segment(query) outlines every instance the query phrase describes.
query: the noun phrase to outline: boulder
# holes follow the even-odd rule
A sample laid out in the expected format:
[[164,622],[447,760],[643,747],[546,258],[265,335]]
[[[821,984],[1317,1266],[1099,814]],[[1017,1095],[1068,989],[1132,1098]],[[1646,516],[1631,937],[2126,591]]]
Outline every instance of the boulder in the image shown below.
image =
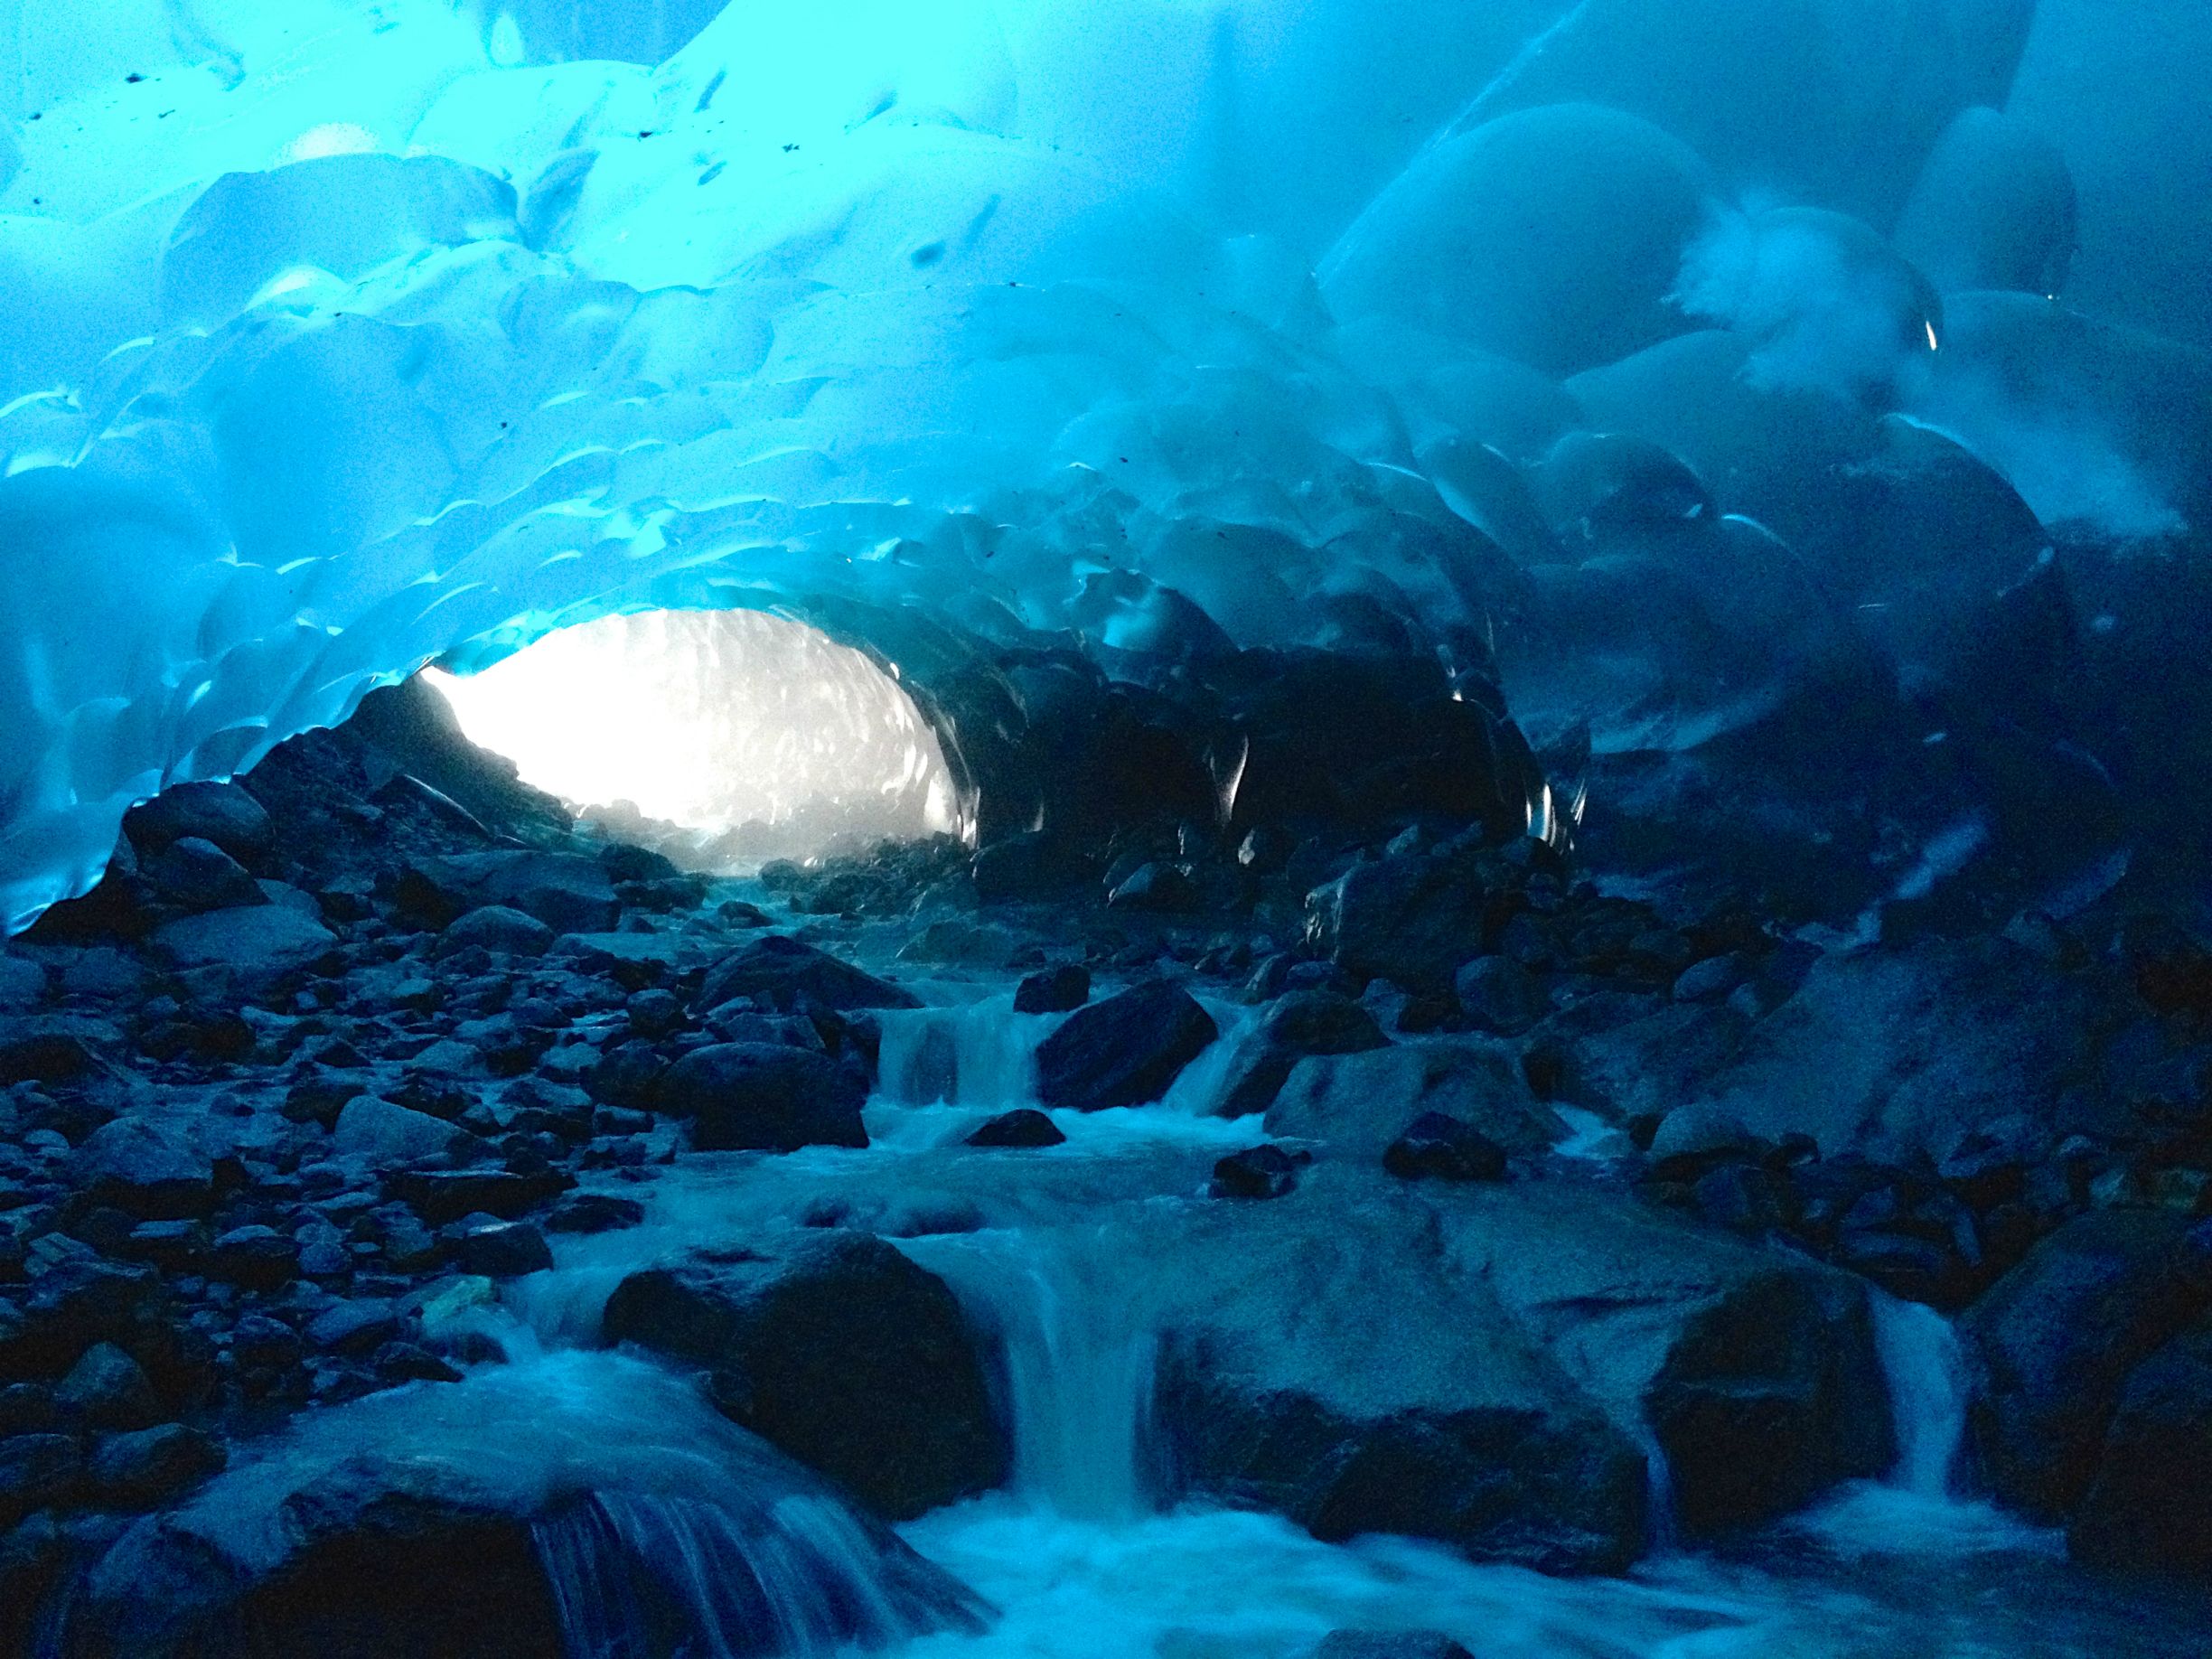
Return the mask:
[[420,920],[443,928],[472,909],[502,906],[529,914],[557,933],[590,933],[612,929],[620,914],[620,903],[605,867],[596,858],[533,849],[505,849],[421,859],[409,867],[398,889],[402,906]]
[[645,1207],[640,1201],[611,1193],[582,1192],[572,1195],[557,1204],[545,1218],[545,1226],[550,1232],[583,1234],[594,1234],[637,1225],[644,1220]]
[[142,853],[156,853],[182,839],[194,839],[210,843],[240,863],[250,864],[267,852],[274,843],[275,832],[268,812],[247,788],[235,783],[194,781],[173,785],[154,799],[136,806],[125,816],[124,831]]
[[533,1208],[573,1188],[575,1178],[556,1168],[528,1172],[495,1167],[459,1169],[400,1169],[388,1176],[383,1185],[388,1196],[408,1206],[430,1226],[442,1226],[479,1212],[504,1220],[516,1219]]
[[1033,1108],[1017,1108],[989,1119],[965,1138],[965,1145],[994,1148],[1036,1148],[1064,1144],[1067,1138],[1048,1115]]
[[83,1471],[81,1450],[75,1436],[44,1431],[0,1439],[0,1529],[11,1528],[26,1514],[68,1497],[75,1490]]
[[1453,988],[1461,1008],[1475,1028],[1504,1036],[1518,1036],[1529,1030],[1552,1010],[1542,982],[1526,968],[1505,955],[1481,956],[1457,970]]
[[161,899],[180,908],[195,912],[268,903],[267,896],[244,867],[215,844],[196,837],[184,837],[142,863],[142,872]]
[[1539,1155],[1570,1133],[1566,1125],[1532,1094],[1514,1053],[1503,1044],[1480,1039],[1413,1042],[1359,1054],[1315,1057],[1299,1061],[1268,1111],[1264,1122],[1270,1136],[1319,1141],[1331,1155],[1370,1160],[1378,1158],[1420,1117],[1436,1112],[1462,1121],[1515,1155]]
[[1092,977],[1089,969],[1077,963],[1046,970],[1026,977],[1016,989],[1014,1007],[1016,1013],[1043,1014],[1072,1011],[1083,1006],[1090,998]]
[[164,1414],[145,1371],[127,1354],[109,1342],[94,1345],[82,1355],[55,1390],[54,1403],[69,1420],[95,1429],[140,1429],[160,1421]]
[[452,1240],[451,1260],[455,1270],[496,1280],[515,1278],[552,1268],[553,1257],[543,1232],[529,1223],[484,1218],[472,1225],[465,1218]]
[[619,1285],[606,1305],[603,1329],[611,1341],[629,1341],[713,1371],[715,1398],[727,1414],[792,1456],[836,1480],[885,1514],[898,1520],[998,1485],[1008,1468],[1008,1449],[991,1411],[982,1359],[958,1303],[943,1282],[872,1235],[841,1232],[778,1245],[769,1253],[719,1260],[703,1257],[631,1275]]
[[485,905],[464,913],[441,933],[435,953],[442,958],[473,947],[516,956],[543,956],[556,936],[553,929],[532,915],[506,905]]
[[25,1082],[59,1083],[84,1075],[100,1067],[103,1053],[119,1045],[123,1035],[110,1023],[72,1015],[33,1015],[0,1017],[0,1087]]
[[1964,1316],[1959,1328],[1981,1381],[1971,1423],[1987,1481],[1998,1499],[2045,1522],[2057,1521],[2076,1507],[2095,1478],[2107,1430],[2133,1370],[2212,1307],[2212,1225],[2163,1211],[2114,1209],[2083,1214],[2041,1241]]
[[1359,864],[1308,897],[1308,942],[1356,979],[1384,978],[1410,991],[1448,991],[1458,970],[1486,951],[1487,940],[1504,921],[1491,859],[1476,852],[1448,856],[1420,854],[1395,856]]
[[1209,1191],[1214,1197],[1238,1199],[1271,1199],[1285,1196],[1296,1186],[1298,1163],[1279,1146],[1263,1145],[1223,1157],[1215,1163]]
[[783,935],[772,935],[739,948],[719,959],[708,969],[692,1005],[694,1014],[705,1014],[743,996],[762,1007],[783,1012],[803,1011],[809,1004],[840,1011],[920,1007],[919,999],[900,987],[869,974],[816,948]]
[[1069,1017],[1037,1049],[1039,1097],[1044,1105],[1090,1111],[1145,1104],[1161,1099],[1184,1068],[1218,1037],[1218,1026],[1186,989],[1169,980],[1154,980],[1083,1008]]
[[325,926],[291,907],[261,903],[251,906],[220,909],[172,921],[154,932],[150,942],[155,952],[173,967],[185,970],[220,966],[247,979],[274,977],[305,967],[335,948],[338,940]]
[[2096,1471],[2068,1530],[2069,1551],[2076,1559],[2115,1570],[2171,1571],[2212,1576],[2212,1323],[2201,1322],[2136,1366],[2123,1390],[2098,1457]]
[[1432,1178],[1451,1181],[1498,1181],[1507,1175],[1507,1154],[1504,1148],[1464,1120],[1436,1112],[1428,1112],[1414,1120],[1406,1132],[1385,1149],[1382,1165],[1388,1173],[1401,1179]]
[[694,1144],[703,1150],[759,1149],[789,1152],[809,1145],[865,1147],[869,1143],[861,1118],[867,1093],[866,1083],[852,1069],[819,1052],[776,1044],[727,1042],[691,1051],[671,1066],[660,1083],[655,1101],[663,1111],[692,1120]]
[[147,1220],[183,1220],[207,1214],[215,1203],[214,1166],[181,1127],[144,1115],[127,1115],[100,1126],[80,1144],[70,1160],[70,1177],[97,1202]]
[[106,1435],[97,1442],[87,1467],[88,1482],[95,1501],[104,1507],[125,1511],[151,1510],[221,1471],[228,1458],[222,1444],[201,1429],[173,1422],[136,1431]]
[[339,1155],[361,1157],[381,1167],[442,1155],[467,1132],[436,1117],[370,1095],[359,1095],[348,1100],[339,1112],[333,1133],[333,1148]]
[[1358,1054],[1386,1047],[1389,1042],[1372,1013],[1359,1003],[1331,990],[1316,989],[1293,992],[1276,1002],[1238,1039],[1237,1049],[1229,1064],[1231,1082],[1216,1111],[1223,1117],[1239,1117],[1267,1111],[1298,1061],[1308,1056]]

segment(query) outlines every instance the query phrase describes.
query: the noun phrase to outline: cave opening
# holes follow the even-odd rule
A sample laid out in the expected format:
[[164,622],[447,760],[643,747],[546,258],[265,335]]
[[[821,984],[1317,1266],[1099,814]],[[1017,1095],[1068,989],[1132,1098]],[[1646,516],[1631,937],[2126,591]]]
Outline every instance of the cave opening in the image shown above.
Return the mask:
[[554,795],[612,836],[654,848],[683,867],[710,874],[746,874],[773,859],[811,861],[888,842],[967,833],[970,820],[938,736],[889,665],[796,619],[762,611],[656,611],[613,614],[555,631],[473,674],[432,667],[424,677],[450,704],[468,739],[514,762],[521,781]]

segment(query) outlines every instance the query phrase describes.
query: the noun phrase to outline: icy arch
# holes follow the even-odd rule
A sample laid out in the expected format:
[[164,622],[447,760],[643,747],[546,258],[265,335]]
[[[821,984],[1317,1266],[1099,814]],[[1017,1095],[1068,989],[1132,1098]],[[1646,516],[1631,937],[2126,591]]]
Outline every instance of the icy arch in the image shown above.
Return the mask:
[[802,623],[761,611],[617,613],[554,633],[472,677],[429,671],[472,740],[516,762],[523,781],[563,798],[588,819],[656,847],[683,865],[716,873],[748,870],[770,858],[809,858],[895,839],[961,832],[970,825],[935,732],[887,669]]

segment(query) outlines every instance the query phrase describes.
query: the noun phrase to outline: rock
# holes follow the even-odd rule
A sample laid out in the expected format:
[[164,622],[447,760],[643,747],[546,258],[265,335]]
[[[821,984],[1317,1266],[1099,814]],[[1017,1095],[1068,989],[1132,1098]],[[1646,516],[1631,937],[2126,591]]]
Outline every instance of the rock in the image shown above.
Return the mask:
[[356,1356],[370,1353],[398,1336],[402,1321],[398,1304],[388,1298],[377,1298],[338,1301],[317,1315],[305,1326],[305,1340],[317,1350]]
[[703,1150],[761,1149],[788,1152],[811,1145],[864,1147],[869,1143],[860,1118],[867,1097],[867,1084],[851,1070],[820,1053],[779,1045],[733,1042],[693,1050],[671,1066],[659,1086],[655,1101],[662,1111],[692,1120],[694,1144]]
[[1670,995],[1677,1002],[1711,1002],[1724,999],[1747,976],[1746,964],[1739,956],[1730,954],[1706,958],[1684,970],[1674,980]]
[[1457,970],[1484,952],[1487,937],[1503,920],[1485,855],[1471,851],[1456,856],[1394,856],[1357,865],[1308,896],[1308,942],[1357,979],[1385,978],[1411,992],[1451,989]]
[[1478,1039],[1412,1042],[1362,1054],[1309,1058],[1299,1062],[1265,1117],[1265,1127],[1273,1137],[1317,1140],[1332,1155],[1366,1160],[1377,1158],[1420,1116],[1436,1112],[1464,1121],[1515,1155],[1538,1155],[1569,1134],[1566,1124],[1532,1095],[1515,1056],[1501,1044]]
[[48,1084],[67,1082],[99,1069],[104,1052],[120,1045],[123,1034],[108,1022],[68,1015],[0,1017],[0,1087],[31,1081]]
[[840,1483],[886,1515],[898,1520],[1000,1484],[1008,1467],[1008,1451],[991,1412],[981,1358],[956,1299],[943,1282],[872,1235],[841,1232],[778,1247],[774,1254],[729,1261],[698,1259],[629,1276],[607,1302],[603,1326],[609,1340],[632,1342],[714,1370],[716,1399],[729,1415],[792,1456]]
[[635,992],[626,999],[625,1013],[631,1031],[637,1036],[650,1041],[669,1036],[682,1028],[686,1018],[685,1008],[673,993],[663,989],[654,988]]
[[1454,978],[1454,993],[1462,1010],[1475,1028],[1504,1036],[1518,1036],[1529,1030],[1551,1012],[1551,1003],[1541,981],[1529,970],[1505,955],[1483,956],[1461,968]]
[[[1293,1194],[1272,1204],[1148,1216],[1122,1242],[1141,1258],[1127,1264],[1167,1295],[1153,1408],[1173,1497],[1195,1496],[1279,1513],[1326,1541],[1381,1532],[1438,1539],[1477,1560],[1509,1561],[1554,1571],[1621,1570],[1643,1551],[1646,1529],[1644,1459],[1633,1442],[1528,1339],[1483,1281],[1438,1251],[1420,1210],[1372,1186],[1374,1177],[1318,1170]],[[1388,1317],[1377,1317],[1377,1287],[1387,1287]]]
[[1184,1068],[1219,1036],[1214,1021],[1186,989],[1172,981],[1154,980],[1076,1011],[1038,1047],[1039,1097],[1044,1105],[1090,1111],[1145,1104],[1160,1099]]
[[418,919],[442,929],[470,910],[501,906],[530,915],[556,933],[589,933],[613,929],[620,914],[620,903],[605,867],[595,858],[532,849],[510,849],[422,859],[410,866],[398,890],[401,905]]
[[2095,1475],[2068,1530],[2068,1547],[2075,1559],[2114,1570],[2212,1574],[2212,1324],[2201,1323],[2156,1351],[2130,1374],[2101,1448]]
[[223,1445],[202,1430],[173,1422],[137,1431],[106,1435],[96,1444],[86,1471],[94,1501],[102,1507],[128,1511],[150,1509],[167,1503],[222,1470],[228,1460]]
[[490,1220],[472,1226],[464,1221],[452,1242],[451,1259],[455,1270],[494,1279],[513,1279],[553,1267],[553,1256],[543,1232],[529,1223]]
[[803,1011],[808,1004],[840,1011],[920,1007],[919,1000],[902,988],[878,979],[818,949],[785,936],[773,935],[742,947],[721,958],[709,968],[691,1008],[696,1015],[707,1013],[741,997],[750,998],[760,1007],[787,1013]]
[[467,1133],[452,1123],[372,1095],[360,1095],[347,1101],[340,1111],[333,1133],[332,1146],[340,1156],[362,1157],[380,1167],[443,1155]]
[[181,970],[219,966],[248,979],[272,978],[303,968],[333,951],[337,938],[322,924],[289,907],[263,904],[248,907],[219,909],[179,919],[156,929],[149,941],[155,951]]
[[1214,1166],[1210,1191],[1214,1197],[1238,1199],[1273,1199],[1287,1195],[1296,1186],[1297,1162],[1279,1147],[1263,1145],[1222,1158]]
[[82,1456],[75,1437],[59,1433],[38,1433],[0,1438],[0,1528],[11,1527],[31,1512],[70,1496],[81,1476]]
[[1223,1117],[1239,1117],[1267,1111],[1298,1061],[1309,1055],[1360,1054],[1386,1047],[1389,1042],[1370,1010],[1350,998],[1327,989],[1295,991],[1277,1001],[1238,1042],[1237,1052],[1230,1063],[1231,1083],[1217,1111]]
[[114,1344],[103,1342],[89,1347],[55,1390],[55,1404],[69,1418],[89,1428],[99,1429],[138,1429],[161,1421],[164,1414],[149,1379],[138,1363]]
[[295,1240],[262,1224],[248,1224],[228,1231],[215,1237],[203,1260],[206,1273],[209,1278],[252,1289],[273,1291],[298,1277],[300,1247]]
[[1202,908],[1203,895],[1189,867],[1178,864],[1155,861],[1142,864],[1116,886],[1108,897],[1109,907],[1124,910],[1166,914],[1186,914]]
[[460,1382],[462,1374],[445,1360],[417,1343],[401,1339],[388,1341],[378,1347],[369,1359],[370,1367],[380,1380],[389,1386],[418,1382],[449,1383]]
[[517,1219],[533,1208],[573,1188],[574,1178],[555,1168],[529,1174],[502,1168],[474,1168],[459,1170],[405,1169],[391,1172],[384,1181],[387,1195],[408,1205],[430,1226],[442,1226],[479,1212],[506,1220]]
[[639,1225],[645,1217],[645,1206],[639,1201],[605,1192],[583,1192],[571,1195],[556,1204],[547,1216],[544,1224],[549,1232],[585,1234],[594,1234]]
[[1648,1113],[1665,1113],[1711,1095],[1712,1079],[1728,1066],[1739,1049],[1748,1025],[1742,1015],[1726,1007],[1666,1002],[1647,995],[1599,992],[1547,1018],[1532,1045],[1546,1055],[1554,1076],[1546,1095],[1577,1104],[1620,1121]]
[[177,1221],[207,1215],[215,1202],[213,1161],[190,1141],[181,1128],[144,1115],[119,1117],[94,1130],[78,1148],[70,1161],[70,1177],[97,1202],[152,1221]]
[[1462,1120],[1434,1111],[1423,1113],[1383,1153],[1383,1166],[1390,1174],[1401,1179],[1434,1178],[1450,1181],[1499,1181],[1507,1176],[1506,1149]]
[[1090,999],[1092,978],[1089,969],[1079,964],[1056,967],[1026,977],[1017,988],[1013,1009],[1021,1014],[1044,1014],[1072,1011],[1083,1006]]
[[2114,1209],[2080,1214],[2041,1242],[1964,1316],[1959,1328],[1982,1380],[1972,1422],[1990,1490],[2001,1500],[2048,1523],[2074,1510],[2095,1478],[2105,1435],[2131,1373],[2212,1307],[2212,1225],[2160,1211]]
[[131,809],[123,820],[125,832],[142,853],[153,853],[187,838],[211,843],[241,864],[252,864],[273,847],[276,833],[268,813],[250,792],[238,783],[195,781],[174,784],[153,799]]
[[33,1007],[46,995],[48,977],[46,970],[39,963],[9,952],[0,945],[0,1013],[16,1013]]
[[1475,1659],[1470,1651],[1447,1635],[1435,1631],[1373,1631],[1346,1629],[1331,1632],[1315,1651],[1313,1659]]
[[1665,1114],[1657,1126],[1648,1149],[1657,1173],[1663,1179],[1694,1180],[1719,1164],[1758,1158],[1766,1147],[1734,1113],[1708,1101],[1681,1107]]
[[192,913],[267,904],[269,900],[245,868],[213,843],[193,836],[178,839],[143,864],[142,870],[158,895],[166,902]]
[[435,954],[443,959],[472,947],[517,956],[542,956],[550,946],[555,936],[554,930],[532,915],[504,905],[486,905],[466,912],[446,927],[440,935]]
[[1067,1138],[1048,1115],[1032,1108],[1017,1108],[989,1119],[966,1137],[966,1145],[980,1148],[1038,1148],[1064,1144]]

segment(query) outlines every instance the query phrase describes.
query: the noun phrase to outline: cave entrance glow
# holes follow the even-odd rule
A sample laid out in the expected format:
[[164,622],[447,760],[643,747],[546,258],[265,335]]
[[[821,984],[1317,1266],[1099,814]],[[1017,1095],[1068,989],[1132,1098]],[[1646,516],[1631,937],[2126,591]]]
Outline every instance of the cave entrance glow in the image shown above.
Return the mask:
[[615,834],[655,847],[686,867],[721,873],[746,872],[773,858],[809,858],[961,829],[957,792],[936,736],[898,682],[868,657],[799,622],[752,611],[661,611],[606,617],[556,632],[480,673],[462,679],[433,669],[426,677],[451,702],[469,739],[515,762],[524,781],[559,797]]

